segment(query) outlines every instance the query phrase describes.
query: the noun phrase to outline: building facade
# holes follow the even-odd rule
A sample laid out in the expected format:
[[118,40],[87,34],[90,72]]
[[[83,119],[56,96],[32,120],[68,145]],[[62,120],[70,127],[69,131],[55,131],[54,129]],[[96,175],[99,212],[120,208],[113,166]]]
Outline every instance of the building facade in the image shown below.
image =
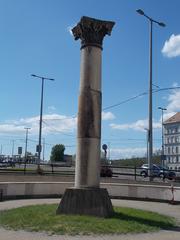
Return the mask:
[[180,112],[178,112],[170,118],[163,123],[164,132],[163,130],[164,136],[164,153],[166,157],[165,161],[165,165],[170,169],[175,170],[180,170]]

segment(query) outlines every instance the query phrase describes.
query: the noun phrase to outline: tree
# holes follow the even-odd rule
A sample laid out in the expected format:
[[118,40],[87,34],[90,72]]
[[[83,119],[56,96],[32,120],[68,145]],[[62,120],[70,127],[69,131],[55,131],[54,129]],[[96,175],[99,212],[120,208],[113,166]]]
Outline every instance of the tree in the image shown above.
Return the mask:
[[64,156],[65,146],[62,144],[56,144],[56,145],[52,147],[51,154],[50,158],[51,162],[59,162],[64,160]]

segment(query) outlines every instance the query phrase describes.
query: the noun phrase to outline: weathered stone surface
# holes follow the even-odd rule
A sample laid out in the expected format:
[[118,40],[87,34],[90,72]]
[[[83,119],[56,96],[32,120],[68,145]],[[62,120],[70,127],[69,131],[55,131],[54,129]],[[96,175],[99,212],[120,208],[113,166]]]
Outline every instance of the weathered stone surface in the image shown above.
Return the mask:
[[107,191],[106,189],[98,188],[79,188],[81,189],[73,188],[68,188],[70,189],[66,189],[65,194],[64,194],[62,199],[56,212],[58,214],[72,214],[85,215],[89,215],[101,217],[108,217],[112,216],[113,212],[113,209],[112,204]]
[[80,85],[80,89],[78,111],[77,151],[76,158],[75,181],[75,189],[66,189],[57,211],[57,214],[63,213],[66,214],[74,214],[91,215],[103,217],[107,217],[112,215],[113,211],[112,205],[107,190],[99,188],[100,180],[100,162],[101,130],[101,103],[102,99],[101,92],[101,71],[102,45],[103,39],[106,34],[110,35],[114,22],[104,21],[99,20],[87,17],[82,17],[79,23],[72,30],[75,40],[81,39],[81,64]]
[[99,187],[100,179],[100,139],[98,138],[78,138],[77,143],[78,143],[77,156],[76,166],[75,181],[75,187],[79,188],[90,187]]
[[75,39],[81,39],[82,46],[81,51],[81,62],[80,85],[79,103],[78,107],[77,148],[76,160],[75,183],[75,188],[90,188],[99,187],[100,163],[101,134],[101,109],[102,102],[101,85],[101,81],[102,43],[103,39],[106,34],[110,35],[114,22],[104,21],[99,20],[87,17],[82,17],[80,21],[77,26],[72,29]]
[[90,187],[99,187],[100,163],[100,153],[101,123],[101,61],[101,57],[102,53],[101,49],[95,47],[89,46],[82,49],[81,52],[81,65],[80,86],[80,90],[78,112],[77,144],[76,164],[75,179],[75,187],[79,188]]
[[75,40],[81,39],[81,44],[82,48],[88,46],[96,46],[102,48],[102,44],[104,36],[106,35],[110,35],[113,27],[115,23],[111,21],[104,21],[97,19],[92,18],[84,16],[83,16],[78,24],[72,30]]
[[100,138],[101,136],[101,92],[97,91],[87,88],[85,88],[81,93],[79,97],[79,104],[78,123],[78,137],[83,138]]

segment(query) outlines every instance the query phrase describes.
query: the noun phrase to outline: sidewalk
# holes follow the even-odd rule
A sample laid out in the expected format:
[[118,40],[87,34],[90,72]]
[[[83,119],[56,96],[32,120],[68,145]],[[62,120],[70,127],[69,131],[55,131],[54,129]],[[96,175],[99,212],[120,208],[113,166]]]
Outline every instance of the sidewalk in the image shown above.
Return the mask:
[[[11,231],[0,228],[0,240],[95,240],[93,239],[100,240],[172,240],[180,240],[180,231],[161,231],[156,233],[138,234],[107,235],[93,236],[68,236],[64,235],[62,236],[58,235],[49,236],[45,233],[39,233],[19,231]],[[141,209],[148,210],[156,212],[174,217],[180,222],[180,205],[170,205],[166,203],[145,202],[139,201],[117,200],[112,200],[113,205],[118,206],[131,207]],[[14,208],[22,206],[31,205],[41,204],[46,203],[59,203],[59,199],[33,199],[29,200],[16,200],[12,201],[0,202],[0,210]]]

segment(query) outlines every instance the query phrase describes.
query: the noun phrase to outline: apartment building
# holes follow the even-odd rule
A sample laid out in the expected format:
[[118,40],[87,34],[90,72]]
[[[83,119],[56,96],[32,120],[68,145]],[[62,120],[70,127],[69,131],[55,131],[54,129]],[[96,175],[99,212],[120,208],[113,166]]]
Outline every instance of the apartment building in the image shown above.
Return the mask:
[[180,112],[178,112],[163,123],[164,131],[163,130],[164,136],[164,153],[166,157],[165,164],[169,169],[176,170],[180,170]]

